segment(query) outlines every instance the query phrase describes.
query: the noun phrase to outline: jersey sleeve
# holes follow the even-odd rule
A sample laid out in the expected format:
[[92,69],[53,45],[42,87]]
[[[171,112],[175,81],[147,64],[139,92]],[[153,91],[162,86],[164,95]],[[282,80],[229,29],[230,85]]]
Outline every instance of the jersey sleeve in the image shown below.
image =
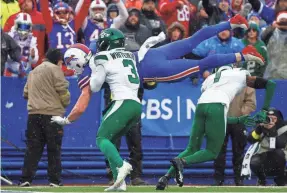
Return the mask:
[[114,17],[113,22],[110,27],[110,28],[114,28],[119,29],[121,25],[123,25],[127,19],[128,17],[128,13],[126,8],[123,2],[120,0],[116,5],[119,11],[119,15],[115,18]]
[[32,58],[30,53],[29,57],[29,63],[30,61],[31,65],[36,64],[39,58],[39,55],[37,45],[37,38],[33,36],[31,41],[30,46],[31,50],[33,49],[35,53],[35,54],[34,58]]
[[100,65],[104,66],[108,61],[109,59],[107,55],[105,54],[99,54],[95,56],[94,59],[94,63],[95,67]]
[[166,38],[166,34],[165,36],[164,32],[162,32],[157,36],[153,36],[148,38],[143,44],[140,48],[138,52],[137,53],[138,58],[138,62],[141,62],[144,58],[144,57],[150,48],[159,43],[165,40]]
[[268,7],[261,2],[261,4],[260,8],[258,12],[261,17],[265,20],[267,24],[272,24],[272,23],[275,19],[275,10],[271,8]]
[[86,86],[90,84],[91,72],[91,68],[88,66],[87,65],[84,69],[83,73],[80,76],[79,74],[78,81],[78,85],[81,90],[86,87]]

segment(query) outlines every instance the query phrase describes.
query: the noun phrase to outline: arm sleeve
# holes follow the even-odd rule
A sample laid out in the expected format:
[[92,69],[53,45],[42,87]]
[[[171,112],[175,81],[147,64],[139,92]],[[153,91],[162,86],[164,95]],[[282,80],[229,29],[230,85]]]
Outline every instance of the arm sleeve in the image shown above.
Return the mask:
[[31,43],[31,49],[34,49],[35,53],[35,57],[33,59],[30,54],[29,58],[29,62],[32,66],[32,64],[36,64],[39,58],[39,55],[37,45],[37,38],[33,37]]
[[247,140],[250,144],[251,142],[252,144],[257,142],[260,141],[260,134],[259,134],[254,130],[247,136]]
[[117,6],[119,11],[119,15],[113,20],[113,25],[112,23],[111,28],[114,28],[119,29],[121,25],[123,25],[127,19],[128,17],[128,13],[126,8],[123,2],[121,1],[123,0],[118,0],[120,1],[116,4]]
[[202,0],[202,5],[204,9],[210,18],[212,16],[213,12],[213,7],[209,4],[209,0]]
[[162,32],[157,36],[153,36],[148,38],[142,45],[137,53],[139,63],[143,59],[148,50],[155,45],[165,40],[166,38],[166,36],[164,32]]
[[247,115],[255,111],[256,109],[256,98],[255,89],[248,87],[247,86],[245,93],[244,103],[243,104],[241,108],[241,111],[243,115]]
[[[75,10],[75,14],[78,14],[84,2],[84,0],[79,0],[76,6]],[[81,26],[84,31],[86,29],[88,20],[87,17],[86,17],[83,22],[82,26]]]
[[208,44],[208,40],[204,40],[206,41],[201,42],[197,47],[192,50],[192,53],[200,57],[207,57],[209,50],[207,46],[205,45]]
[[89,9],[91,2],[91,0],[84,0],[84,1],[78,13],[77,12],[74,20],[75,22],[75,31],[77,32],[82,25],[85,20],[87,15],[88,15]]
[[261,5],[261,4],[260,0],[249,0],[249,2],[252,6],[252,8],[254,11],[259,12]]
[[16,17],[15,18],[15,14],[12,15],[7,19],[3,29],[4,32],[9,32],[12,28],[14,26],[14,22]]
[[269,40],[273,33],[274,29],[273,30],[272,26],[268,26],[262,33],[261,38],[263,42],[267,45]]
[[267,24],[272,24],[275,19],[276,15],[275,14],[275,10],[272,8],[267,7],[267,6],[262,4],[263,3],[259,3],[261,4],[259,11],[258,12],[261,17],[265,20]]
[[65,78],[64,74],[60,68],[59,69],[53,70],[52,69],[53,76],[54,86],[59,96],[64,107],[68,106],[70,103],[70,93],[68,89],[69,85],[69,83]]
[[40,0],[41,9],[42,15],[43,13],[43,18],[45,18],[44,21],[45,21],[46,29],[47,33],[50,33],[52,29],[53,25],[53,20],[50,13],[49,8],[49,4],[48,0]]
[[98,92],[102,87],[105,81],[106,75],[105,69],[104,69],[103,65],[97,65],[92,71],[90,82],[90,88],[92,92]]
[[178,3],[177,1],[170,2],[165,0],[160,0],[159,3],[159,10],[160,14],[165,15],[169,14],[175,11],[176,11]]
[[4,34],[6,39],[7,39],[7,42],[9,42],[9,51],[8,53],[10,57],[13,61],[20,62],[21,56],[21,50],[20,46],[16,43],[14,39],[7,34]]
[[281,148],[279,149],[284,148],[286,148],[287,144],[287,131],[285,132],[279,136],[277,137],[276,138],[276,148]]

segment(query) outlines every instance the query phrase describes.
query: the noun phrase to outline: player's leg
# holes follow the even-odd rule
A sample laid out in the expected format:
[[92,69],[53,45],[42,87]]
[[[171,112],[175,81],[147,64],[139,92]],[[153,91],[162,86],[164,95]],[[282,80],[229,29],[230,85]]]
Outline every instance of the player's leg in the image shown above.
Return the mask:
[[[202,142],[204,134],[204,128],[205,120],[204,109],[203,105],[199,104],[196,109],[190,136],[189,141],[189,143],[186,149],[177,156],[177,158],[180,158],[185,157],[192,154],[200,149]],[[157,190],[164,190],[167,185],[170,178],[175,177],[175,169],[172,165],[168,171],[166,175],[160,178],[156,187]]]
[[117,176],[116,168],[121,168],[124,163],[118,152],[116,147],[112,142],[119,137],[125,134],[129,128],[127,126],[136,120],[140,116],[141,112],[141,104],[135,101],[131,100],[126,100],[122,101],[115,101],[114,103],[106,113],[104,117],[103,116],[103,121],[98,131],[97,136],[97,144],[100,149],[104,154],[109,161],[115,180]]
[[248,26],[248,23],[246,19],[240,15],[236,15],[227,22],[224,22],[216,25],[210,26],[203,28],[190,37],[182,40],[176,41],[172,43],[162,46],[158,48],[155,48],[159,53],[164,54],[167,59],[177,59],[189,53],[199,44],[203,41],[214,36],[223,31],[233,29],[239,27],[243,28],[247,30]]
[[204,107],[206,116],[205,119],[205,131],[207,144],[206,149],[198,151],[191,155],[189,155],[180,159],[176,158],[172,160],[172,163],[175,168],[176,174],[176,180],[179,185],[183,185],[183,179],[182,170],[184,165],[188,165],[196,163],[201,163],[215,159],[219,153],[223,144],[225,135],[226,117],[225,106],[220,103],[213,103],[211,104],[202,104]]
[[222,31],[231,29],[231,26],[229,22],[225,22],[219,24],[206,27],[201,29],[191,36],[191,37],[173,42],[159,47],[149,51],[154,51],[158,53],[159,54],[164,54],[167,60],[178,59],[189,53],[203,41],[216,35]]
[[158,82],[173,82],[180,81],[188,77],[192,74],[197,73],[206,69],[219,67],[225,65],[234,63],[238,61],[235,53],[230,54],[221,54],[211,55],[201,60],[178,59],[174,60],[162,61],[158,60],[157,65],[152,68],[148,68],[142,67],[144,81],[152,81],[156,80]]
[[220,103],[214,103],[210,104],[205,104],[205,106],[209,106],[207,108],[208,115],[207,113],[205,124],[205,128],[206,138],[207,142],[206,149],[198,151],[192,155],[185,157],[184,158],[185,161],[187,165],[196,163],[200,163],[208,161],[213,160],[216,158],[220,151],[223,143],[224,142],[226,125],[226,113],[225,106]]

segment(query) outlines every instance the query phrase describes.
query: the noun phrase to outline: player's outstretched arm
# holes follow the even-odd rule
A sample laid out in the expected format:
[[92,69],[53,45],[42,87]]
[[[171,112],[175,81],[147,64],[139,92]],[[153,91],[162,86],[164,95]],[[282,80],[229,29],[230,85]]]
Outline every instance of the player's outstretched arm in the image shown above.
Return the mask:
[[68,116],[67,119],[71,122],[72,122],[78,119],[85,111],[88,106],[89,102],[91,98],[92,93],[91,92],[90,87],[88,84],[87,86],[83,88],[80,96],[77,101],[77,102],[71,112]]
[[246,78],[246,82],[247,86],[257,89],[266,89],[266,93],[263,106],[263,109],[267,110],[270,106],[271,101],[275,91],[276,85],[276,83],[275,82],[271,80],[267,80],[263,78],[254,76],[247,76]]
[[78,119],[85,111],[88,105],[91,98],[91,95],[90,86],[88,85],[83,88],[80,96],[77,101],[77,102],[74,106],[74,107],[68,116],[63,118],[60,116],[54,116],[51,118],[51,122],[54,122],[60,125],[65,125],[70,124]]

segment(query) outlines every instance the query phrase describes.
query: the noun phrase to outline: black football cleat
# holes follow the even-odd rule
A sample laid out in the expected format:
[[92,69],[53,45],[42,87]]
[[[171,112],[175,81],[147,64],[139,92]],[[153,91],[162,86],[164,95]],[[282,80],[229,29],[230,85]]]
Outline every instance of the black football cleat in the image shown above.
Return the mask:
[[156,190],[165,190],[165,189],[168,185],[169,180],[167,176],[162,176],[158,181],[157,185],[156,186]]
[[184,166],[183,161],[179,158],[175,158],[169,162],[173,163],[172,164],[172,165],[175,169],[176,174],[175,177],[176,181],[180,188],[181,187],[183,186],[183,174],[182,174]]

